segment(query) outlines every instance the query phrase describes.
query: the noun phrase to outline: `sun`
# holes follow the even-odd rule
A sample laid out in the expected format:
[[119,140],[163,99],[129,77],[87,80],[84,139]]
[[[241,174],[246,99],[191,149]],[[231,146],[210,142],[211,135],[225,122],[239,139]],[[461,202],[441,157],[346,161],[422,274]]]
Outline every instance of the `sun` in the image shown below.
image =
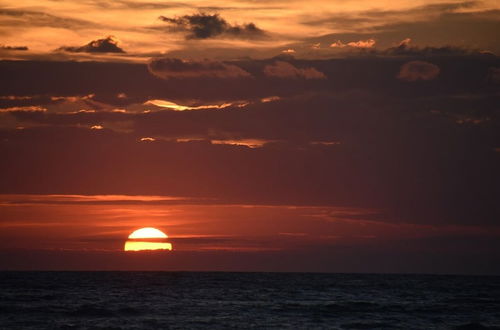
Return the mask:
[[168,237],[165,233],[158,229],[151,227],[144,227],[134,231],[129,235],[124,247],[124,251],[133,251],[156,250],[172,250],[172,244],[165,241]]
[[145,227],[140,229],[136,230],[130,234],[128,238],[131,239],[154,238],[168,238],[168,236],[164,233],[158,229],[151,227]]

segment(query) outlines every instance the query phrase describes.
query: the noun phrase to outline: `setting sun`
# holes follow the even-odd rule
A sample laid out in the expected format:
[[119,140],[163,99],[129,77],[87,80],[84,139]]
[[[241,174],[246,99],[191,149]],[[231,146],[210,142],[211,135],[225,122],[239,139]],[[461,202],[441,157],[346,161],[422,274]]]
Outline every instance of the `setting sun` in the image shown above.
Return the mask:
[[172,250],[172,244],[164,241],[169,237],[164,233],[158,229],[150,227],[147,227],[136,230],[129,235],[124,247],[124,251],[132,251],[155,250]]
[[132,232],[128,237],[129,239],[133,239],[152,238],[169,238],[166,234],[159,230],[155,228],[151,227],[145,227]]

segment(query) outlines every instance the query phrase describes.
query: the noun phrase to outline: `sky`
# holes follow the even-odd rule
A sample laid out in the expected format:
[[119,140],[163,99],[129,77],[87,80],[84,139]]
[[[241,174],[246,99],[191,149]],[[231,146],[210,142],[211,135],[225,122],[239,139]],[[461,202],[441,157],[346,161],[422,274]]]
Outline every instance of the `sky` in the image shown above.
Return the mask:
[[[0,269],[19,270],[184,270],[500,274],[500,39],[500,5],[499,1],[417,1],[355,0],[271,1],[247,0],[211,1],[0,0]],[[128,235],[140,227],[155,227],[168,234],[173,251],[123,252]]]

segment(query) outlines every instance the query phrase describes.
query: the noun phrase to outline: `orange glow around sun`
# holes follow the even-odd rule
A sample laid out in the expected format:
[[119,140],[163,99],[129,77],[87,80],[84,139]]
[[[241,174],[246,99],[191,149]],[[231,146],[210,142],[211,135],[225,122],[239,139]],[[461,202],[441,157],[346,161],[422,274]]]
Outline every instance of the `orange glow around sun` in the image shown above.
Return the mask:
[[155,228],[150,227],[147,227],[136,230],[129,235],[128,239],[125,244],[124,249],[126,251],[133,251],[156,250],[172,250],[172,244],[165,241],[168,237],[165,233]]

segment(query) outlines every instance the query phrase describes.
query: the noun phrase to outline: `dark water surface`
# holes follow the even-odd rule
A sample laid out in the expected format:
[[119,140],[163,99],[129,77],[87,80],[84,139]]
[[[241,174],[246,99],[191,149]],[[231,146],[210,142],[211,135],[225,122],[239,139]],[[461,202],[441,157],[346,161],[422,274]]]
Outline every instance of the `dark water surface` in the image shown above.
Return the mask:
[[224,273],[167,272],[0,272],[0,329],[140,329],[245,328],[342,329],[500,329],[500,277],[416,275],[309,274],[305,273]]

